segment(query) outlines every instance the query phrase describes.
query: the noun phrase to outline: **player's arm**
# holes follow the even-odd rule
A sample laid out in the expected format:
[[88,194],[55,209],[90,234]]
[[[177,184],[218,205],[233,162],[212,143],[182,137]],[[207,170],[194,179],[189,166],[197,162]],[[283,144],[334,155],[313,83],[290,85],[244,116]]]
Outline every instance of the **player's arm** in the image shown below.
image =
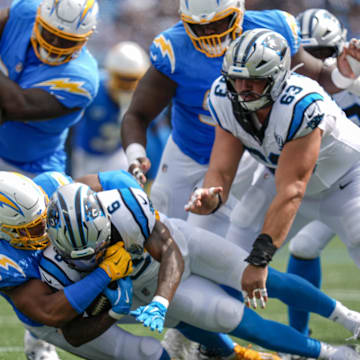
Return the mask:
[[168,229],[161,221],[157,220],[153,230],[149,238],[144,245],[146,249],[152,257],[160,263],[160,267],[158,277],[157,289],[155,295],[160,296],[171,302],[171,301],[180,282],[184,269],[184,263],[182,255],[176,243],[172,237]]
[[242,288],[252,299],[255,289],[266,289],[267,265],[275,251],[283,244],[285,240],[305,193],[308,182],[314,170],[319,153],[321,144],[322,130],[317,128],[309,134],[286,143],[280,155],[277,169],[275,174],[276,188],[276,194],[267,211],[261,233],[255,242],[252,250],[246,261],[250,263],[244,272],[242,280]]
[[4,28],[8,20],[9,16],[9,8],[4,8],[6,9],[0,9],[0,38],[1,38]]
[[87,318],[80,316],[69,322],[61,328],[63,335],[69,344],[76,347],[80,346],[96,338],[101,335],[110,327],[114,324],[117,320],[109,316],[107,310],[95,316]]
[[65,115],[78,110],[78,108],[74,108],[70,109],[61,104],[55,97],[45,90],[38,88],[34,88],[24,89],[0,72],[0,107],[3,113],[3,121],[34,121],[45,120]]
[[53,289],[39,279],[32,279],[16,287],[10,288],[6,290],[2,290],[12,301],[17,308],[24,314],[35,321],[45,325],[59,327],[63,326],[65,322],[71,320],[77,316],[78,314],[65,297],[63,291],[53,292]]
[[[303,65],[296,70],[296,72],[307,76],[319,82],[325,89],[328,93],[336,93],[344,89],[348,89],[360,74],[360,50],[359,41],[357,40],[346,45],[337,60],[337,67],[335,64],[330,66],[324,62],[314,57],[300,46],[299,50],[292,58],[292,67],[302,63]],[[349,61],[350,58],[351,64]]]
[[340,91],[333,83],[331,79],[331,73],[335,66],[335,65],[330,67],[324,65],[323,61],[314,57],[301,46],[296,54],[292,56],[292,60],[291,65],[293,67],[300,64],[304,64],[295,71],[298,73],[307,76],[315,80],[321,84],[329,93],[334,93]]
[[[126,152],[128,158],[130,173],[134,170],[133,162],[136,160],[140,163],[141,172],[147,172],[151,165],[149,160],[146,156],[145,150],[146,144],[146,130],[151,121],[168,105],[175,93],[177,84],[168,77],[157,70],[151,65],[144,77],[140,80],[134,93],[128,110],[125,114],[121,126],[121,132],[122,144]],[[140,178],[141,182],[147,181],[145,178]]]
[[17,308],[24,314],[33,320],[42,324],[59,328],[63,326],[68,322],[84,312],[100,293],[102,293],[109,283],[124,277],[128,275],[132,270],[132,265],[130,256],[124,249],[122,245],[119,243],[109,247],[106,252],[105,256],[98,268],[81,280],[64,288],[64,290],[53,292],[53,289],[39,279],[32,279],[15,287],[2,290],[12,301]]
[[[230,133],[219,126],[217,126],[215,139],[211,154],[209,166],[205,176],[202,189],[193,193],[192,197],[186,207],[186,210],[198,214],[206,215],[212,213],[219,206],[219,202],[225,203],[229,195],[230,189],[238,167],[239,162],[242,156],[244,149],[241,141]],[[214,188],[214,192],[209,191],[210,188]]]

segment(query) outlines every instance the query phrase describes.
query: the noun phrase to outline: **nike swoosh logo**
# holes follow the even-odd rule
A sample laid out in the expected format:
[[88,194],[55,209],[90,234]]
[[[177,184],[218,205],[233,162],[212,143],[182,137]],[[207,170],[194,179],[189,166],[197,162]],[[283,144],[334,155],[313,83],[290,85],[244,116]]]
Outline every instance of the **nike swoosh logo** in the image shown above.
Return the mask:
[[130,302],[130,301],[127,290],[125,290],[125,303],[129,304]]
[[342,185],[340,183],[339,187],[341,191],[342,190],[352,183],[353,181],[352,180],[350,181],[349,182]]

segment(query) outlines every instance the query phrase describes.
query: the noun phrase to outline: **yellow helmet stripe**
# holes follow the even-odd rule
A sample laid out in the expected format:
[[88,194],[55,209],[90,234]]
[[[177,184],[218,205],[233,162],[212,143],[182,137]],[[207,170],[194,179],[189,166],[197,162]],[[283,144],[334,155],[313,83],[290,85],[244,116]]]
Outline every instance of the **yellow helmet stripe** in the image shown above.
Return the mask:
[[24,215],[20,207],[5,195],[2,193],[0,193],[0,206],[7,206],[14,210],[22,215]]
[[80,19],[80,22],[85,18],[87,14],[92,8],[95,2],[95,0],[87,0],[87,2],[86,2],[84,10]]

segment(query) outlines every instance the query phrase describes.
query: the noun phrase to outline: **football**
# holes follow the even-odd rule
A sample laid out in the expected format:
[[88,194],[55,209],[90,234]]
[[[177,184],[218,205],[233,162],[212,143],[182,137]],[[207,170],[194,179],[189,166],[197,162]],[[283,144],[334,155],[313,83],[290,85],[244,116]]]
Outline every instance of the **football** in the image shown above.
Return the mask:
[[110,302],[104,294],[99,294],[95,299],[89,306],[86,310],[87,315],[90,316],[95,316],[103,312],[103,311],[107,311],[110,310],[111,306]]

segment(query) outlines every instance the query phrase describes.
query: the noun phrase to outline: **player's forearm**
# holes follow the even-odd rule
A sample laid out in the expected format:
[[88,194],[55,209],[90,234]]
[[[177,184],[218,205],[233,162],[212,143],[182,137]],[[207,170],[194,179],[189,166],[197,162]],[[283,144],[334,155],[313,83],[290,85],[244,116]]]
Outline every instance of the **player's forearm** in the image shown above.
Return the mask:
[[125,150],[131,143],[138,143],[146,147],[146,134],[148,123],[142,120],[141,116],[134,113],[127,112],[124,116],[121,126],[121,136],[122,144]]
[[178,286],[181,280],[182,275],[184,270],[184,262],[181,254],[179,250],[175,244],[175,246],[171,245],[163,254],[161,259],[159,272],[158,275],[158,284],[156,294],[165,298],[170,302],[171,302]]
[[106,311],[98,315],[92,317],[86,318],[82,317],[78,317],[61,328],[61,330],[66,340],[73,346],[77,347],[82,345],[96,338],[101,335],[114,324],[116,320],[110,317]]
[[266,214],[263,227],[261,233],[268,234],[272,239],[274,244],[278,249],[283,244],[291,227],[299,207],[303,198],[306,187],[304,183],[300,182],[277,193],[272,202]]

